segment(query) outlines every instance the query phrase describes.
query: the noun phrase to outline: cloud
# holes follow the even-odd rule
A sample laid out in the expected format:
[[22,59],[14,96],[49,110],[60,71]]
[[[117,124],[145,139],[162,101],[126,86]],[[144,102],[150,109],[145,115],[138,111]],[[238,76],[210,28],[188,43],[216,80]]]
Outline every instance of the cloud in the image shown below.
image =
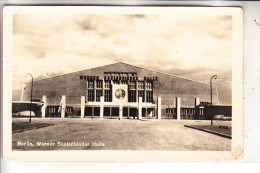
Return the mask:
[[[153,15],[87,15],[65,14],[55,15],[42,13],[37,15],[25,14],[20,14],[14,15],[13,56],[13,89],[17,90],[21,88],[23,82],[27,80],[23,76],[28,72],[32,73],[36,78],[47,77],[53,74],[63,74],[71,72],[99,66],[120,61],[149,68],[178,74],[181,70],[180,76],[190,73],[190,78],[196,80],[203,81],[211,74],[215,73],[231,75],[232,53],[232,18],[229,16],[213,16],[185,15],[181,16]],[[226,78],[226,82],[232,80]]]
[[91,19],[87,18],[87,19],[77,21],[79,26],[82,27],[83,30],[94,30],[95,28],[95,26],[91,23]]

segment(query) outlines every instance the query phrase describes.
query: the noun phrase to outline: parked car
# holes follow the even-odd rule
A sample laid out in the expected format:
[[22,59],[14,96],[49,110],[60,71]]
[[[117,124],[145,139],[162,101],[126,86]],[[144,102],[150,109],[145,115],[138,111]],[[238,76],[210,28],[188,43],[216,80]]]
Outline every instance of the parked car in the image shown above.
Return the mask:
[[215,120],[232,120],[232,117],[230,116],[218,115],[214,115],[213,118]]

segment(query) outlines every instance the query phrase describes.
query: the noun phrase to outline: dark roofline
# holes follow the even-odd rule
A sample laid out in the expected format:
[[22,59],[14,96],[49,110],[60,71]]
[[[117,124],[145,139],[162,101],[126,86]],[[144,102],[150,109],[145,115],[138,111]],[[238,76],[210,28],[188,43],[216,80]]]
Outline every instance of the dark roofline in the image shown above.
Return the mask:
[[[84,71],[93,69],[98,68],[99,68],[111,65],[116,64],[118,63],[111,63],[113,64],[109,64],[101,66],[91,68],[83,70],[72,72],[64,74],[62,74],[54,76],[49,77],[42,79],[34,80],[35,82],[38,81],[44,80],[57,77],[63,76],[71,74],[78,73]],[[25,84],[30,83],[32,82],[28,82]],[[120,63],[122,62],[117,62]]]
[[[104,67],[116,64],[124,64],[129,66],[133,66],[134,67],[143,69],[158,73],[159,73],[170,76],[170,77],[174,77],[182,79],[187,80],[201,84],[207,85],[211,85],[206,83],[201,82],[186,78],[182,77],[167,73],[154,70],[151,69],[138,66],[129,64],[122,62],[116,62],[118,63],[114,63],[101,66],[97,67],[95,67],[87,69],[74,72],[58,75],[42,79],[34,80],[35,82],[38,81],[44,80],[56,77],[58,77],[71,74],[76,73],[82,72],[88,70]],[[25,84],[30,83],[32,82],[28,82]]]
[[[141,67],[129,64],[122,62],[118,62],[120,63],[135,67],[151,71],[158,73],[159,73],[173,77],[179,78],[182,79],[187,80],[198,83],[207,85],[211,85],[206,83],[201,82],[186,78],[182,77],[167,73],[158,71],[151,69],[143,67]],[[214,86],[213,84],[212,86]]]
[[216,107],[224,106],[227,107],[232,107],[232,104],[214,104],[211,106]]

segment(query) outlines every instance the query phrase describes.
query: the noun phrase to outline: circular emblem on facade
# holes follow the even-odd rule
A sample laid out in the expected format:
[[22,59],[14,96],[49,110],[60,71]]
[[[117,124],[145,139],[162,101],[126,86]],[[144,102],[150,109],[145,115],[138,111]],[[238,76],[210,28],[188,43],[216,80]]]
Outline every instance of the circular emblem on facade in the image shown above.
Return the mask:
[[115,97],[118,99],[123,99],[125,96],[125,91],[122,89],[120,88],[116,90],[115,93]]

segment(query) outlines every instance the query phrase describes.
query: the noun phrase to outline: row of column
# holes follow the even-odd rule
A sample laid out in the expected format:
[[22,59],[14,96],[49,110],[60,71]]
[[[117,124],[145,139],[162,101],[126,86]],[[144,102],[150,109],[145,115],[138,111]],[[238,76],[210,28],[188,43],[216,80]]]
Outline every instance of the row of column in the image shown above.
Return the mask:
[[[63,94],[62,99],[60,104],[61,108],[61,118],[63,118],[65,117],[66,105],[66,96],[64,95]],[[46,116],[47,98],[45,95],[42,98],[42,102],[44,103],[41,109],[43,119]],[[104,113],[104,96],[101,96],[100,99],[100,119],[103,119]],[[81,118],[84,118],[85,114],[85,96],[81,96]],[[138,108],[138,119],[142,119],[142,97],[139,97]],[[161,97],[158,97],[157,105],[158,111],[157,115],[157,119],[161,119]],[[123,117],[123,104],[119,105],[119,119],[122,119]]]
[[[177,120],[180,120],[181,118],[181,99],[182,98],[178,97],[176,99]],[[61,105],[61,118],[63,118],[65,117],[66,105],[66,96],[64,95],[62,96]],[[101,96],[100,99],[100,119],[103,119],[104,113],[104,96]],[[142,97],[139,97],[138,104],[138,119],[142,119],[142,106],[143,102],[142,101]],[[45,117],[46,113],[46,109],[47,105],[46,106],[47,98],[45,95],[41,98],[44,103],[41,109],[42,115],[42,117]],[[85,114],[85,96],[81,96],[81,118],[84,118]],[[157,119],[161,119],[161,97],[158,97],[157,102]],[[123,117],[123,104],[119,105],[119,119],[122,119]],[[200,104],[199,98],[196,98],[195,100],[195,104],[196,106]]]
[[[142,97],[139,97],[138,102],[138,119],[142,119],[142,107],[143,105],[142,101]],[[104,113],[104,96],[101,96],[100,99],[100,119],[103,119]],[[84,118],[85,114],[85,96],[81,96],[81,118]],[[158,109],[157,119],[161,119],[161,97],[158,97],[158,107],[157,111]],[[119,119],[122,119],[123,117],[123,105],[121,105],[123,104],[119,105]]]
[[[67,96],[63,95],[60,103],[61,109],[61,118],[64,118],[65,117],[66,109],[66,97]],[[46,116],[47,100],[47,99],[46,95],[43,95],[42,98],[42,102],[44,103],[41,108],[42,116],[42,118],[45,118]]]

